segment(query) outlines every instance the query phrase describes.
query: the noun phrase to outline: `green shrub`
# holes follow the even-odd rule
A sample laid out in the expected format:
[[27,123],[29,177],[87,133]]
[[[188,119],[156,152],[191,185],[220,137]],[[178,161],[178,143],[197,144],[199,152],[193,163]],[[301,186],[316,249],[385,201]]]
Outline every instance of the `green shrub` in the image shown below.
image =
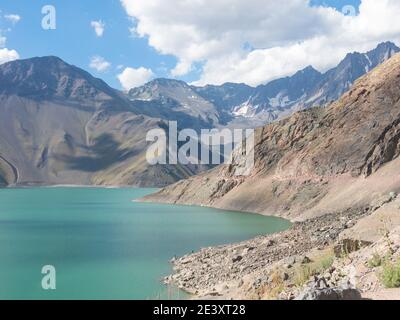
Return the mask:
[[395,263],[387,262],[383,265],[383,269],[381,277],[383,285],[387,288],[400,288],[400,260]]
[[320,262],[319,263],[319,267],[318,265],[319,270],[317,270],[321,273],[325,272],[327,270],[332,267],[334,260],[334,256],[333,254],[329,254],[321,258]]
[[294,282],[296,286],[301,286],[308,282],[312,276],[322,274],[328,270],[333,264],[334,260],[334,254],[330,249],[328,252],[315,258],[313,262],[309,264],[298,267],[295,271],[295,277]]
[[308,265],[299,267],[295,270],[295,274],[294,281],[295,285],[299,287],[303,286],[312,276],[317,274],[317,273],[311,266]]

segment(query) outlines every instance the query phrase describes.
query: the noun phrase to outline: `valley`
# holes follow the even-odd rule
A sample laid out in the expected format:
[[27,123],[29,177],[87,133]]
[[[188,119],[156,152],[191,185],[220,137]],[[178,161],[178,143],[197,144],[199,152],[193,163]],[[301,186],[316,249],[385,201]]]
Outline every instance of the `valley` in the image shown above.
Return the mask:
[[156,79],[141,87],[135,88],[126,93],[113,89],[100,79],[95,78],[85,71],[69,64],[56,57],[45,57],[14,61],[0,65],[0,155],[3,159],[0,163],[0,180],[2,185],[54,185],[61,184],[152,187],[162,187],[205,171],[213,167],[208,165],[148,165],[145,155],[149,145],[145,139],[147,131],[168,128],[168,121],[177,121],[180,129],[190,128],[199,133],[201,129],[246,128],[256,128],[278,119],[284,118],[296,111],[306,109],[314,105],[328,105],[346,91],[356,79],[388,59],[400,49],[391,42],[381,44],[375,49],[365,54],[351,53],[335,68],[323,74],[309,67],[290,77],[275,80],[255,88],[242,84],[229,83],[219,86],[194,87],[182,81],[166,79]]

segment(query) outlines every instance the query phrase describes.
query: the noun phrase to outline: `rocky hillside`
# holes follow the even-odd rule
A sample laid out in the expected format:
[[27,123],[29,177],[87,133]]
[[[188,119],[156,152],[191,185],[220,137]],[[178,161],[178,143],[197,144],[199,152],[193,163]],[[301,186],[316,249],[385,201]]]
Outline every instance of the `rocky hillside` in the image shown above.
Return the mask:
[[266,126],[256,130],[255,165],[250,175],[239,177],[235,175],[235,166],[221,166],[209,172],[180,182],[164,189],[146,200],[185,204],[194,204],[283,216],[292,220],[303,220],[330,212],[341,211],[354,207],[364,207],[380,194],[400,191],[399,167],[400,141],[400,53],[357,81],[353,87],[336,102],[327,108],[315,108],[300,112],[284,120]]

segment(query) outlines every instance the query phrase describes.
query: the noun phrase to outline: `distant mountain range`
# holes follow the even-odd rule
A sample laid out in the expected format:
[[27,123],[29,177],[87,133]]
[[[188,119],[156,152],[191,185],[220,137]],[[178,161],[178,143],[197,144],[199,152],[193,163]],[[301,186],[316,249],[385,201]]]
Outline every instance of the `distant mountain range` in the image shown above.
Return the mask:
[[178,165],[149,166],[144,158],[148,144],[145,140],[146,131],[156,128],[166,128],[169,120],[177,120],[180,127],[197,129],[219,127],[256,127],[312,105],[325,105],[337,99],[358,78],[400,51],[393,43],[384,43],[366,54],[351,53],[335,68],[323,74],[310,67],[298,72],[291,77],[276,80],[256,88],[241,84],[228,83],[220,86],[195,87],[178,80],[157,79],[127,93],[113,89],[100,79],[95,78],[85,71],[69,64],[56,57],[45,57],[14,61],[0,65],[0,185],[46,185],[59,184],[163,186],[205,170],[208,166]]
[[128,93],[132,101],[144,101],[164,107],[161,109],[166,113],[170,112],[194,115],[210,126],[257,127],[286,116],[296,111],[316,105],[326,105],[338,99],[343,93],[347,91],[356,80],[400,51],[394,43],[386,42],[378,45],[375,49],[365,53],[350,53],[340,62],[338,66],[324,73],[320,72],[309,66],[290,77],[281,78],[255,88],[243,84],[227,83],[220,86],[210,85],[203,87],[191,86],[182,81],[163,79],[157,79],[141,87],[133,89]]

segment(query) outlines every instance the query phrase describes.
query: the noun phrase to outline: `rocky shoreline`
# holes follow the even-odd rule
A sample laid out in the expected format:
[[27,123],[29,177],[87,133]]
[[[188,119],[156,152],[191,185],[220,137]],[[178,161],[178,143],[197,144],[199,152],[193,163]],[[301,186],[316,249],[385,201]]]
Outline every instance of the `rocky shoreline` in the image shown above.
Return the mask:
[[374,244],[363,240],[343,238],[345,232],[354,228],[359,221],[373,214],[379,209],[396,200],[397,195],[392,193],[377,200],[369,206],[351,209],[341,212],[333,212],[320,217],[301,222],[296,222],[289,230],[268,236],[263,236],[236,244],[207,248],[203,249],[199,252],[172,260],[174,274],[164,278],[165,283],[176,286],[197,298],[220,299],[274,299],[315,298],[319,295],[340,298],[355,298],[362,295],[356,290],[357,286],[349,272],[338,272],[334,265],[344,264],[340,257],[344,252],[348,255]]

